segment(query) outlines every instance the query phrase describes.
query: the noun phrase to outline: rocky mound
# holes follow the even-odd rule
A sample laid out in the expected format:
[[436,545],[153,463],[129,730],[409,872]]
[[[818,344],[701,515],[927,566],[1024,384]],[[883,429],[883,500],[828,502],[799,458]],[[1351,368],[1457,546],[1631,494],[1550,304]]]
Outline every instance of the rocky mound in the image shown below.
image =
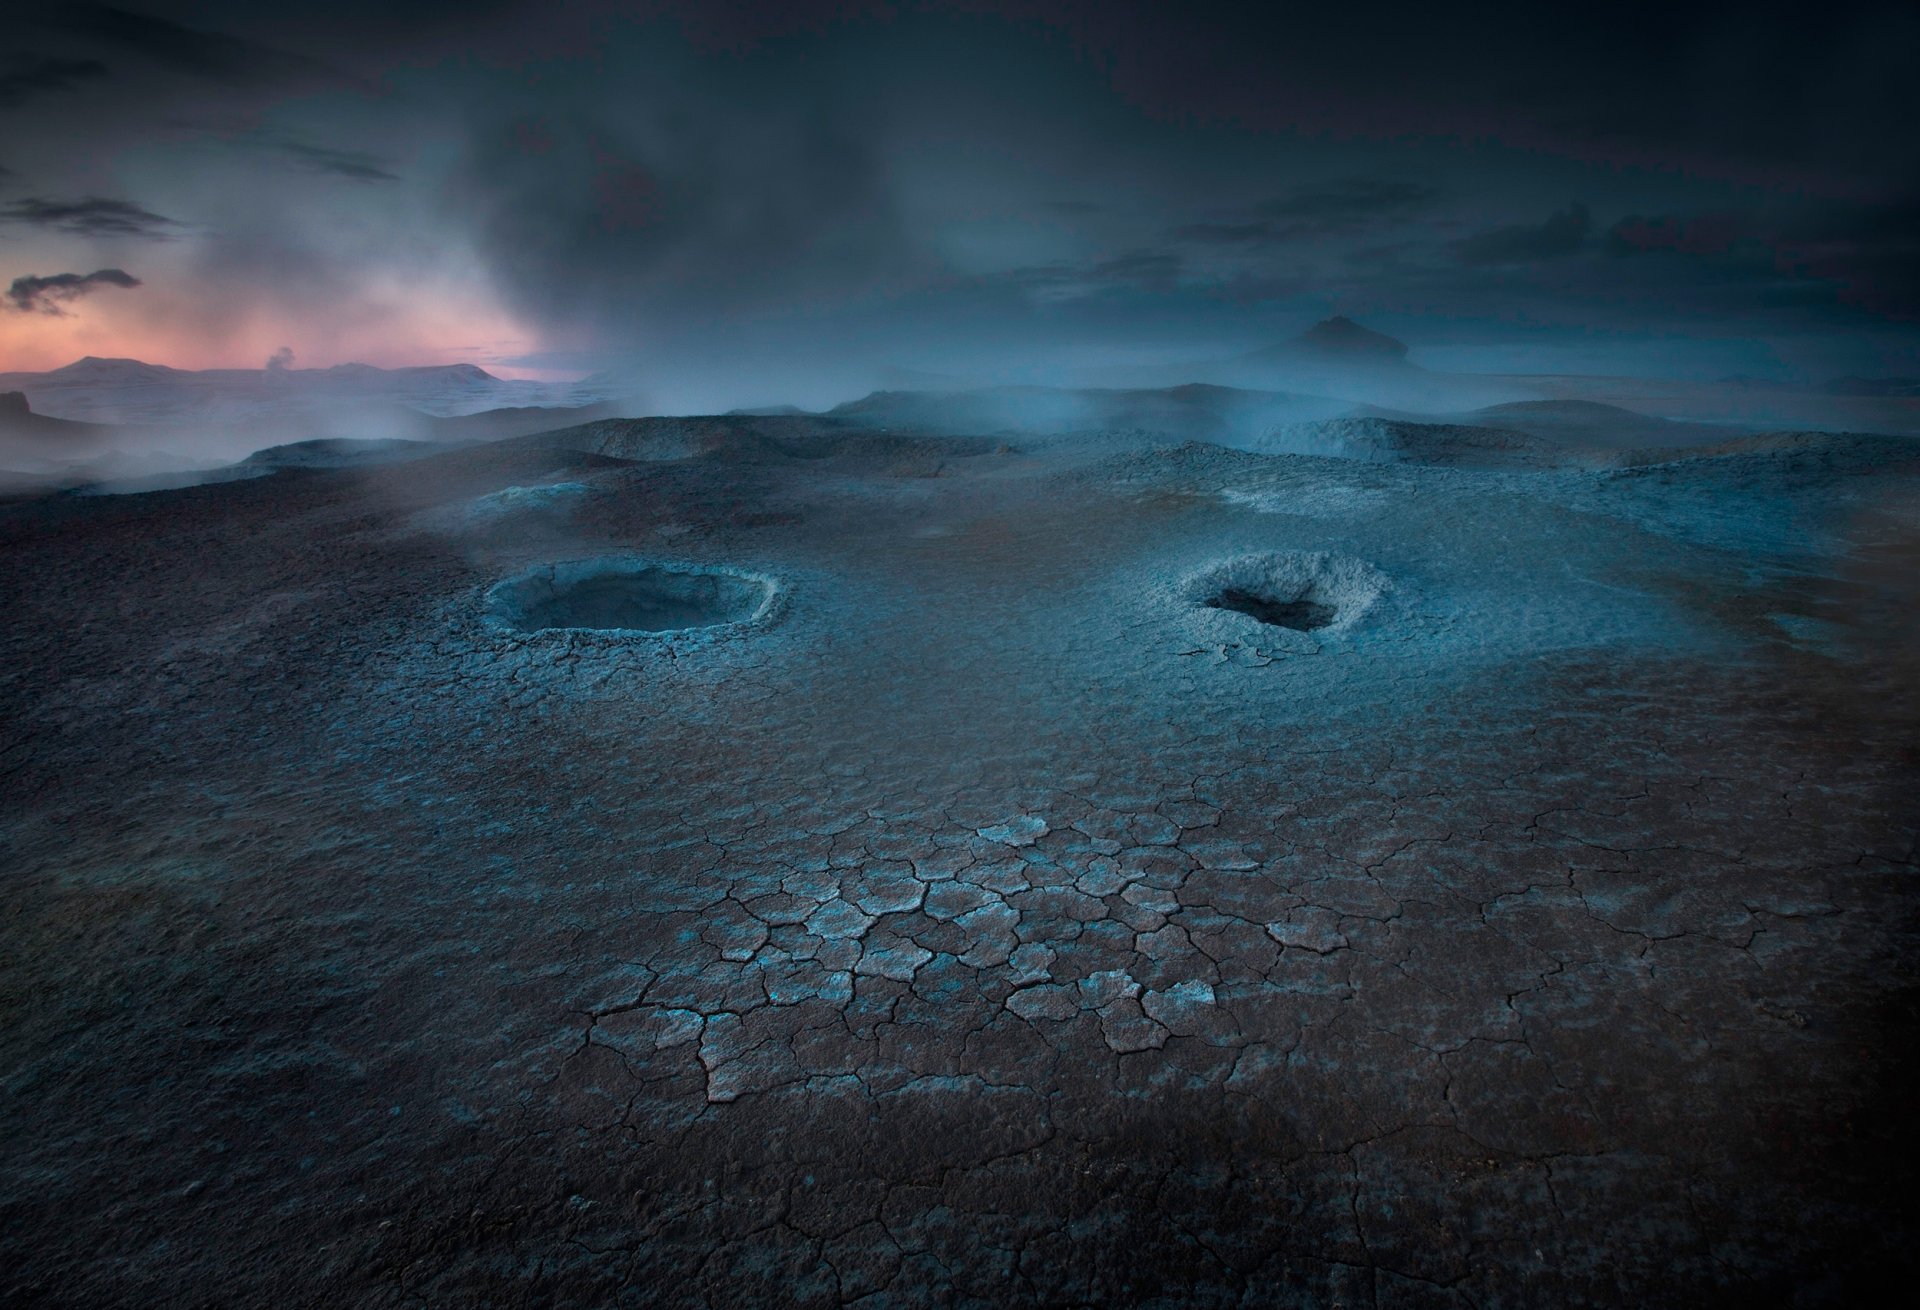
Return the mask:
[[1322,397],[1194,383],[1166,388],[1083,388],[1005,387],[956,392],[881,391],[831,410],[832,417],[871,428],[945,434],[1064,435],[1074,433],[1140,433],[1183,440],[1229,442],[1275,424],[1333,417],[1348,406]]
[[1258,453],[1313,455],[1381,463],[1403,463],[1450,467],[1494,469],[1527,469],[1563,467],[1579,463],[1573,452],[1543,443],[1521,432],[1456,424],[1419,423],[1371,417],[1356,417],[1280,426],[1235,446]]
[[967,457],[991,453],[1001,444],[987,439],[898,435],[843,421],[817,416],[772,416],[728,415],[607,420],[535,435],[524,440],[538,448],[573,451],[634,462],[674,462],[705,459],[741,462],[782,462],[792,460],[848,459],[885,462],[926,458]]
[[1619,451],[1609,462],[1621,475],[1632,476],[1664,469],[1682,470],[1707,476],[1763,473],[1784,475],[1857,474],[1914,470],[1920,463],[1920,438],[1880,434],[1791,431],[1758,434],[1680,450],[1662,449]]
[[294,468],[327,468],[350,467],[412,459],[444,451],[447,447],[435,443],[401,439],[367,439],[320,438],[269,447],[255,452],[242,461],[244,465],[271,469]]
[[33,412],[26,394],[18,390],[0,392],[0,437],[53,438],[95,436],[108,430],[102,425],[58,418]]
[[1521,432],[1548,441],[1599,449],[1616,449],[1691,446],[1723,440],[1731,434],[1727,427],[1658,418],[1618,406],[1577,399],[1558,399],[1507,403],[1479,409],[1456,417],[1476,426]]

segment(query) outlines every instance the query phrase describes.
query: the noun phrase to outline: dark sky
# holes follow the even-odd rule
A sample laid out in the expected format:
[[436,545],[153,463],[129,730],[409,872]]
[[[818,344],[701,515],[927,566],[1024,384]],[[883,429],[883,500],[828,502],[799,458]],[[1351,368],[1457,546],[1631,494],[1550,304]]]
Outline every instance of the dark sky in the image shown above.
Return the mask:
[[0,282],[26,278],[0,309],[0,367],[50,367],[81,353],[130,354],[181,365],[258,364],[286,345],[300,364],[471,360],[502,369],[626,369],[668,389],[751,372],[767,399],[840,386],[882,367],[967,377],[1044,377],[1076,366],[1215,355],[1262,345],[1337,311],[1403,337],[1431,367],[1712,376],[1920,372],[1920,11],[1910,4],[1736,5],[1165,5],[1124,0],[923,4],[500,4],[284,3],[55,5],[13,18],[0,64]]

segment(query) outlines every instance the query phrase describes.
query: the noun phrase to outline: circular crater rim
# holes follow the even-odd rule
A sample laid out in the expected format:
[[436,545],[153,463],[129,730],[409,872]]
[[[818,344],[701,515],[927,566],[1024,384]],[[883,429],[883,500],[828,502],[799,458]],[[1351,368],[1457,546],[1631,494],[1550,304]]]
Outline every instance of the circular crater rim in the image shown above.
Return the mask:
[[624,640],[704,638],[734,633],[763,623],[773,615],[784,588],[769,574],[730,565],[624,556],[602,556],[537,565],[498,581],[485,592],[485,622],[495,630],[523,636],[574,633]]

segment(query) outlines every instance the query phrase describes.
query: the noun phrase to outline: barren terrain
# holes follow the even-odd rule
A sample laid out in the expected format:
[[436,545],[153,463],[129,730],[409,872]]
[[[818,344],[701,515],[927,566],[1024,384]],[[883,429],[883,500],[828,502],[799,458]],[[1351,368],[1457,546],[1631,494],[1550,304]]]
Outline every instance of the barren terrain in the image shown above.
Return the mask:
[[[1913,1263],[1912,1147],[1920,459],[1907,439],[1801,435],[1599,467],[1540,460],[1477,468],[1424,428],[1383,460],[1255,453],[1153,437],[915,435],[809,418],[619,421],[371,467],[307,469],[146,495],[19,498],[0,508],[0,861],[7,901],[0,955],[0,1298],[12,1305],[1559,1305],[1840,1304]],[[658,631],[547,628],[527,619],[622,603],[640,577],[645,604],[720,622]],[[567,602],[564,583],[591,575],[630,579]]]

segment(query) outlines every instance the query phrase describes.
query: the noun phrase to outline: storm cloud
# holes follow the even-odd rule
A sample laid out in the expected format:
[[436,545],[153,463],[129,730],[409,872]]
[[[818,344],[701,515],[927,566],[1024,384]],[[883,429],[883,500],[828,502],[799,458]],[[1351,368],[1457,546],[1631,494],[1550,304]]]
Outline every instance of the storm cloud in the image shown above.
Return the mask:
[[616,327],[668,316],[705,318],[803,302],[823,305],[858,297],[906,271],[914,259],[890,192],[886,166],[852,96],[778,71],[755,78],[725,64],[702,68],[668,64],[647,71],[648,97],[636,98],[614,79],[589,79],[521,112],[502,116],[493,103],[476,106],[467,124],[469,149],[448,193],[455,220],[475,234],[500,285],[522,309],[546,321],[566,319]]
[[0,206],[0,223],[20,224],[91,237],[136,237],[164,240],[180,225],[129,201],[93,197],[71,200],[57,200],[29,197]]
[[1587,242],[1593,227],[1591,214],[1585,205],[1576,202],[1535,224],[1515,224],[1487,230],[1457,242],[1454,247],[1461,262],[1472,265],[1514,264],[1558,258],[1574,254]]
[[132,289],[142,285],[141,281],[118,268],[108,268],[86,274],[66,273],[43,276],[25,276],[14,278],[5,296],[8,307],[16,312],[33,312],[56,316],[64,314],[63,305],[105,287]]
[[147,14],[105,5],[75,4],[61,6],[52,25],[70,34],[182,72],[213,79],[236,81],[267,79],[316,71],[321,67],[316,60],[223,32],[206,30]]
[[96,59],[46,58],[22,53],[0,68],[0,109],[15,108],[44,93],[70,90],[107,75],[108,67]]
[[369,152],[335,149],[295,140],[268,140],[258,143],[263,149],[276,153],[307,170],[360,182],[396,182],[400,178],[382,158]]
[[[1340,311],[1423,347],[1507,332],[1652,338],[1683,330],[1818,348],[1860,373],[1908,368],[1916,262],[1906,200],[1919,188],[1920,18],[1887,6],[1838,0],[1811,22],[1717,3],[1513,15],[1492,3],[1375,13],[1347,7],[1182,11],[1144,0],[986,0],[962,5],[587,0],[552,10],[506,0],[393,4],[157,0],[134,7],[60,4],[23,20],[20,60],[0,67],[14,199],[0,204],[11,268],[88,267],[90,243],[143,240],[141,314],[168,314],[184,338],[253,363],[285,339],[309,362],[351,358],[369,340],[443,341],[475,362],[530,360],[653,374],[817,370],[830,360],[934,372],[1039,370],[1049,358],[1253,350]],[[489,336],[445,335],[480,320]]]
[[1811,304],[1823,300],[1853,304],[1898,321],[1920,318],[1920,198],[1899,198],[1882,205],[1782,217],[1736,212],[1626,216],[1607,229],[1603,247],[1611,260],[1658,266],[1662,275],[1682,283],[1751,283],[1776,300],[1793,296]]
[[1085,298],[1126,291],[1169,292],[1178,287],[1185,266],[1181,256],[1171,252],[1145,249],[1083,264],[1064,262],[1016,268],[981,281],[987,285],[1002,284],[1050,301]]
[[1347,179],[1327,187],[1305,190],[1269,201],[1259,208],[1262,215],[1269,218],[1312,220],[1339,227],[1345,227],[1390,215],[1396,215],[1431,204],[1440,194],[1438,188],[1410,181],[1372,178]]

